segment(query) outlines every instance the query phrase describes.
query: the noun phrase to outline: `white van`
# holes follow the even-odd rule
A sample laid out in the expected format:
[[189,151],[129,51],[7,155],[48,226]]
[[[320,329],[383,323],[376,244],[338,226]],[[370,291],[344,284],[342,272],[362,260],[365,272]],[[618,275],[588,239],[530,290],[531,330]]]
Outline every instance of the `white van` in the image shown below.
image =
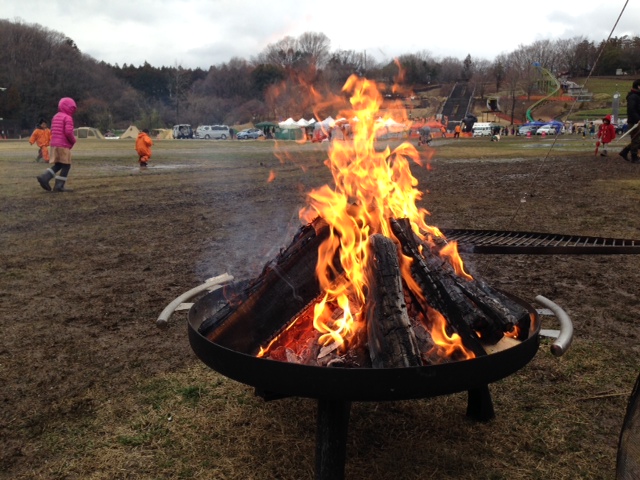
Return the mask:
[[182,139],[193,138],[193,131],[191,125],[187,124],[179,124],[173,126],[173,139]]
[[231,137],[229,126],[225,125],[202,125],[197,127],[195,134],[196,138],[203,139],[226,139]]
[[472,128],[473,137],[482,136],[489,136],[493,135],[494,129],[499,126],[495,124],[487,122],[475,122]]

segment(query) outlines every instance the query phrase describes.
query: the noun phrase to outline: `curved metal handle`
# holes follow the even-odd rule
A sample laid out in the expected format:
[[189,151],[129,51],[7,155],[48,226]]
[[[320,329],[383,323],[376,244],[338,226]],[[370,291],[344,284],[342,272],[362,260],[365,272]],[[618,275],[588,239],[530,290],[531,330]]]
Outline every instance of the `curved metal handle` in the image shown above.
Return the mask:
[[573,337],[573,325],[569,316],[556,304],[542,295],[539,295],[534,299],[539,303],[550,309],[554,313],[560,324],[560,334],[550,348],[551,352],[554,356],[560,356],[564,354],[571,344]]
[[162,328],[167,327],[169,318],[180,304],[190,299],[204,290],[220,288],[223,284],[232,281],[234,277],[226,273],[216,277],[210,278],[204,283],[184,293],[172,301],[161,313],[156,321],[156,325]]

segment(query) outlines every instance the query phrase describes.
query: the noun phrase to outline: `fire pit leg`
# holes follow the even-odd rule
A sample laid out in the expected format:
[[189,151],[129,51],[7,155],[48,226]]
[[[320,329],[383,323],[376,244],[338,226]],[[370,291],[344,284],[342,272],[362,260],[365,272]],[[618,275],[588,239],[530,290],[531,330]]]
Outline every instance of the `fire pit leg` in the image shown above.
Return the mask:
[[493,419],[495,415],[491,395],[487,384],[486,385],[468,391],[468,397],[467,416],[477,421],[485,422]]
[[343,401],[319,399],[317,413],[316,460],[316,480],[343,480],[346,458],[346,445],[351,403],[347,401]]

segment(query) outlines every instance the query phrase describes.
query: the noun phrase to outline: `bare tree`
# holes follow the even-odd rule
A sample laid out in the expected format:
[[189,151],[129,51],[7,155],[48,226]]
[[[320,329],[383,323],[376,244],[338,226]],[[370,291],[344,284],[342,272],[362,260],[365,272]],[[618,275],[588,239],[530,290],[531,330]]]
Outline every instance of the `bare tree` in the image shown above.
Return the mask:
[[473,66],[473,73],[471,78],[476,86],[476,91],[483,99],[486,91],[486,85],[492,82],[494,74],[493,65],[489,60],[483,59],[474,61]]
[[439,80],[444,83],[448,83],[455,82],[460,80],[463,67],[462,61],[453,57],[446,57],[440,61],[439,76]]
[[330,46],[330,40],[324,33],[304,32],[298,39],[298,48],[302,55],[307,58],[308,65],[316,69],[324,68],[329,58]]
[[186,88],[188,84],[187,73],[181,65],[176,64],[172,70],[170,82],[171,96],[175,105],[175,123],[181,123],[180,109],[181,105],[187,99],[187,92]]
[[269,44],[258,56],[257,62],[276,65],[288,70],[293,68],[300,59],[301,55],[297,39],[291,36],[287,36],[274,44]]

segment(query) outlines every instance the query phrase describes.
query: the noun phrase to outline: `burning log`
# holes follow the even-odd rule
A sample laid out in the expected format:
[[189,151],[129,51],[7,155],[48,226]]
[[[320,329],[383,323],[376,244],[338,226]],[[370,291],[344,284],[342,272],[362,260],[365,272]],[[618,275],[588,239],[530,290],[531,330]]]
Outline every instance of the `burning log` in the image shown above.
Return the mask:
[[452,314],[457,327],[456,318],[461,317],[470,329],[478,334],[471,335],[481,340],[484,345],[498,344],[506,332],[513,332],[516,325],[521,335],[527,336],[530,319],[529,313],[523,307],[480,280],[464,278],[456,274],[452,266],[436,254],[414,234],[407,219],[391,220],[391,225],[394,232],[403,247],[403,252],[415,260],[412,270],[422,283],[426,283],[428,299],[433,307],[441,311],[442,304],[451,308],[443,310]]
[[368,311],[367,322],[369,353],[374,367],[381,368],[409,367],[422,365],[420,350],[417,339],[413,331],[405,300],[401,275],[398,259],[397,247],[392,240],[380,234],[376,234],[369,238],[369,244],[372,254],[370,273],[372,280],[371,290],[368,295],[373,299]]
[[[326,340],[314,329],[314,308],[323,298],[316,270],[323,242],[330,237],[330,226],[319,217],[311,223],[302,227],[289,245],[273,261],[266,264],[262,272],[255,280],[236,285],[221,308],[202,323],[199,332],[213,342],[240,352],[281,361],[318,366],[397,368],[427,365],[444,361],[431,332],[439,317],[444,317],[443,333],[448,337],[457,334],[464,350],[475,356],[482,356],[493,350],[485,347],[500,343],[497,348],[513,344],[502,339],[518,323],[527,338],[529,313],[522,307],[480,281],[459,277],[453,267],[414,234],[409,219],[390,219],[391,228],[400,245],[381,234],[373,234],[369,239],[370,259],[366,269],[371,280],[364,309],[366,327],[346,345]],[[410,268],[411,276],[420,291],[412,291],[402,279],[399,246],[403,254],[413,259]],[[335,285],[348,281],[340,266],[337,251],[331,269]],[[345,312],[334,304],[331,322],[341,318]],[[456,354],[447,361],[456,360]]]
[[288,324],[302,308],[319,295],[319,285],[315,271],[318,258],[318,249],[328,236],[330,230],[326,222],[319,218],[313,222],[301,228],[288,247],[264,267],[262,273],[239,292],[235,293],[221,309],[201,324],[200,333],[208,337],[211,341],[232,349],[249,354],[256,354],[259,348],[269,341]]
[[530,324],[530,316],[528,311],[521,305],[515,302],[505,295],[491,287],[481,280],[471,282],[459,279],[458,284],[462,290],[495,324],[502,327],[502,332],[514,332],[514,327],[518,327],[518,338],[522,340],[527,338]]
[[[423,293],[428,306],[441,313],[460,336],[465,347],[478,356],[486,355],[476,331],[479,326],[487,324],[484,316],[469,300],[461,291],[452,277],[445,269],[433,269],[429,267],[428,261],[420,252],[409,221],[405,219],[390,219],[391,227],[394,234],[401,244],[403,253],[413,259],[410,269],[413,277]],[[483,340],[495,343],[502,337],[502,331],[498,337],[495,331],[485,330],[483,334]],[[431,255],[430,251],[422,249],[427,255]]]

